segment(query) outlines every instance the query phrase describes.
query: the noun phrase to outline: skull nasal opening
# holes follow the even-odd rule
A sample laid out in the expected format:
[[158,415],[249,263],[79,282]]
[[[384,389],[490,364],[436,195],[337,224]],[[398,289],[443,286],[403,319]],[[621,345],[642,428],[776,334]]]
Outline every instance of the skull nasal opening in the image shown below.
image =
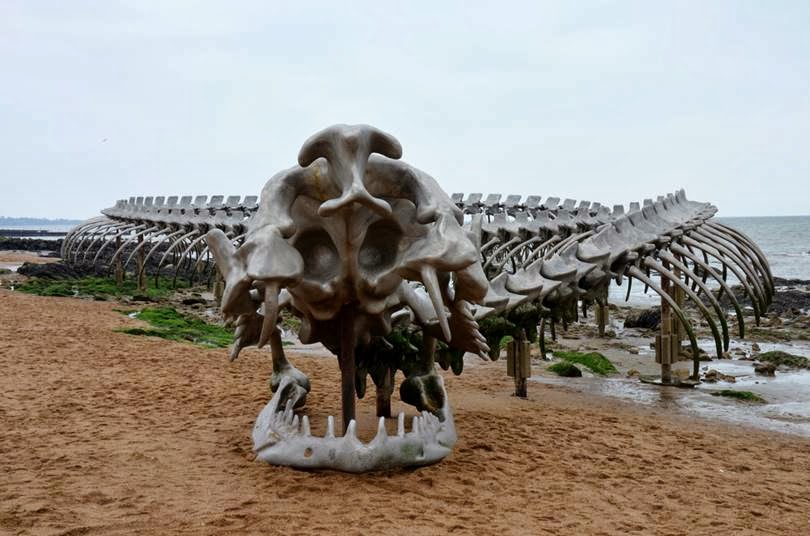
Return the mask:
[[399,247],[403,232],[393,223],[389,221],[378,221],[369,226],[363,243],[358,254],[358,264],[361,270],[371,273],[375,273],[389,269],[396,264],[399,253]]
[[295,240],[294,245],[301,255],[304,261],[304,271],[307,278],[322,281],[327,281],[338,275],[340,268],[340,260],[339,255],[330,235],[324,229],[313,229],[304,232]]

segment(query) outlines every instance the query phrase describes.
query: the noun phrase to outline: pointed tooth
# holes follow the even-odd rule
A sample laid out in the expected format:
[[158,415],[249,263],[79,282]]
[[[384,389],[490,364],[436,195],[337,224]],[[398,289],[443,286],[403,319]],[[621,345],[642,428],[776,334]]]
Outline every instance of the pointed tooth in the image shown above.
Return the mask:
[[385,417],[380,417],[378,422],[378,426],[377,433],[375,437],[375,439],[379,438],[383,439],[387,438],[387,433],[385,425]]
[[451,334],[449,324],[442,297],[436,272],[432,267],[426,266],[421,269],[422,281],[430,297],[432,303],[439,323],[447,343],[451,341]]
[[405,433],[405,416],[404,412],[400,412],[398,415],[397,434],[398,437],[404,437]]
[[353,419],[351,419],[347,427],[344,437],[347,437],[351,439],[357,439],[356,434],[356,421]]
[[325,437],[328,438],[333,438],[335,437],[334,428],[334,417],[330,415],[327,420],[327,429]]
[[241,338],[236,337],[231,347],[229,354],[229,361],[233,362],[238,356],[240,352],[241,348]]
[[291,425],[293,429],[297,432],[299,431],[299,416],[294,414]]
[[419,417],[415,416],[412,419],[412,433],[418,434],[419,432]]
[[293,405],[292,399],[288,399],[286,403],[285,408],[282,413],[281,418],[281,423],[287,424],[291,421],[292,407],[292,403]]
[[311,435],[310,424],[308,416],[304,415],[302,421],[302,435],[306,437],[307,437]]
[[268,283],[265,287],[264,317],[261,334],[258,343],[258,348],[262,348],[269,340],[276,327],[279,307],[278,302],[279,287],[277,283]]

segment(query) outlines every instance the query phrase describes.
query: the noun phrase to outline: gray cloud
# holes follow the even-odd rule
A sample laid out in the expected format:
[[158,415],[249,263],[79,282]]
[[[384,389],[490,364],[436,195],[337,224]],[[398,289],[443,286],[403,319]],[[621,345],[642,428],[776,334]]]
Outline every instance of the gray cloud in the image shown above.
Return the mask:
[[810,172],[810,39],[804,26],[810,12],[807,2],[749,5],[736,2],[621,2],[375,3],[167,2],[11,2],[0,3],[0,125],[0,192],[14,201],[0,209],[4,215],[89,217],[118,198],[136,194],[257,194],[267,177],[292,164],[303,139],[331,123],[372,123],[396,135],[404,145],[406,160],[434,175],[447,190],[552,195],[612,203],[626,202],[685,187],[690,197],[716,202],[723,215],[808,214]]

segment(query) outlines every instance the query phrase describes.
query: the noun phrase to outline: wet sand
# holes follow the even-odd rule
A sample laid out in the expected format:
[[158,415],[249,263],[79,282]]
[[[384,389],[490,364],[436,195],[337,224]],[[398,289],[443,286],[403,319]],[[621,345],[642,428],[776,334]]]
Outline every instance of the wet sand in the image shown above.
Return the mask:
[[[0,534],[552,534],[810,534],[810,440],[687,418],[555,386],[531,384],[529,400],[513,399],[503,362],[470,365],[461,377],[446,376],[460,438],[453,455],[440,464],[422,469],[364,475],[302,472],[253,462],[250,433],[255,416],[268,399],[269,353],[247,350],[237,362],[228,364],[225,349],[205,350],[188,345],[115,333],[114,328],[138,323],[112,310],[115,304],[60,298],[43,298],[0,290],[0,516]],[[308,408],[316,432],[321,431],[328,414],[339,414],[337,360],[292,355],[293,361],[314,381]],[[371,395],[359,405],[365,434],[371,435],[374,401]]]
[[9,250],[7,251],[0,251],[0,269],[12,270],[10,274],[0,274],[0,282],[4,279],[17,279],[20,277],[15,272],[20,266],[26,262],[36,264],[44,264],[61,261],[59,258],[49,257],[43,257],[33,252]]
[[0,263],[15,264],[22,264],[26,262],[37,264],[43,264],[62,261],[61,259],[56,257],[43,257],[35,253],[24,251],[9,250],[7,251],[0,251]]

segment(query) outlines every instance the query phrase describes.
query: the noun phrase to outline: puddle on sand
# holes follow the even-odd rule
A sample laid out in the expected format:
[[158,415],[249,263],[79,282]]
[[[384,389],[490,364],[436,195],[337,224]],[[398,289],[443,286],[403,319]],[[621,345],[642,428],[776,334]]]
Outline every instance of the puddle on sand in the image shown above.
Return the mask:
[[[755,375],[751,361],[733,359],[704,362],[701,366],[702,370],[714,369],[723,374],[737,377],[735,382],[702,383],[694,389],[655,386],[643,383],[634,378],[608,377],[563,378],[540,376],[531,377],[532,381],[569,387],[580,391],[623,399],[643,405],[753,427],[810,437],[810,370],[777,371],[774,377]],[[766,404],[749,403],[711,395],[712,392],[726,389],[752,392],[766,399]],[[763,351],[780,350],[810,358],[810,344],[775,344],[759,343]],[[738,346],[750,350],[750,343],[734,340],[731,346]],[[710,341],[701,341],[701,346],[714,344]]]
[[0,269],[6,269],[11,271],[12,272],[17,272],[18,268],[22,267],[22,263],[8,263],[0,262]]

